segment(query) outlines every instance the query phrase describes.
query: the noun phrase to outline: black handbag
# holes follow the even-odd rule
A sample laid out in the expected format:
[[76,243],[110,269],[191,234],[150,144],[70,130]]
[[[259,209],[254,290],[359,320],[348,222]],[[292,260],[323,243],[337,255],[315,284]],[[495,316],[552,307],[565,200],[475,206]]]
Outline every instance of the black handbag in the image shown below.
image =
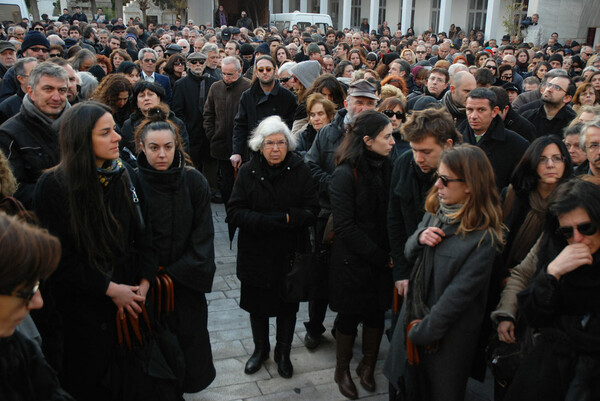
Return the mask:
[[[289,303],[304,302],[309,300],[311,281],[313,275],[318,264],[318,255],[313,247],[309,245],[305,247],[299,247],[298,249],[305,249],[305,251],[297,250],[290,260],[290,269],[283,281],[281,288],[281,296],[284,301]],[[314,225],[312,228],[316,239],[316,231]]]

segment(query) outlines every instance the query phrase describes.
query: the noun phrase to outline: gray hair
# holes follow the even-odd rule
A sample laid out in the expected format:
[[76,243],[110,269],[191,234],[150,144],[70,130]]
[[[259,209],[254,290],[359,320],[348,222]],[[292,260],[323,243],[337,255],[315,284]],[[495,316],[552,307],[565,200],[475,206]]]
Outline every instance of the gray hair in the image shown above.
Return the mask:
[[581,149],[585,150],[585,144],[587,140],[587,133],[588,129],[593,127],[598,128],[600,129],[600,119],[597,115],[596,118],[593,120],[583,124],[580,131],[580,145]]
[[581,73],[582,77],[586,72],[590,71],[595,72],[599,71],[598,69],[592,66],[588,66],[590,67],[587,67],[582,70],[582,75]]
[[279,76],[283,73],[288,72],[291,76],[292,74],[292,72],[291,71],[293,67],[297,65],[297,63],[292,61],[293,62],[287,62],[281,65],[278,70],[278,76]]
[[20,76],[24,76],[26,71],[25,69],[25,65],[31,62],[36,62],[37,64],[37,59],[33,57],[28,57],[24,58],[21,58],[16,61],[13,67],[14,69],[15,77]]
[[80,80],[80,84],[81,88],[79,92],[80,97],[84,100],[88,100],[91,96],[98,86],[98,81],[96,77],[92,74],[88,72],[77,72]]
[[239,60],[237,57],[229,56],[223,59],[221,63],[223,65],[234,64],[237,72],[239,70],[242,68]]
[[448,70],[450,78],[455,77],[453,76],[459,72],[464,71],[468,72],[469,71],[467,66],[463,64],[459,63],[458,63],[450,65]]
[[202,47],[201,52],[205,54],[206,54],[210,52],[218,52],[218,46],[213,43],[207,43]]
[[68,86],[68,75],[65,69],[53,63],[49,62],[44,62],[35,66],[30,73],[28,84],[34,91],[42,76],[48,76],[54,78],[60,79],[65,81],[65,85]]
[[523,81],[523,86],[528,85],[536,85],[539,89],[541,82],[540,84],[540,80],[537,77],[532,76],[525,78]]
[[64,47],[65,45],[65,44],[64,40],[57,35],[56,34],[52,34],[47,37],[48,41],[49,41],[50,45],[56,45],[56,44]]
[[561,69],[552,69],[545,74],[542,80],[542,84],[544,84],[552,79],[556,78],[557,77],[564,77],[569,78],[568,74],[565,70]]
[[258,151],[263,145],[265,138],[271,135],[278,134],[283,134],[286,138],[288,144],[287,149],[288,151],[292,151],[296,148],[297,140],[291,133],[290,129],[279,116],[275,115],[263,119],[261,122],[253,132],[249,141],[248,145],[252,151]]
[[158,59],[158,55],[156,51],[150,48],[143,48],[139,50],[138,55],[138,59],[141,60],[143,59],[145,53],[151,53],[153,54],[155,59],[157,60]]
[[96,63],[96,58],[94,54],[90,50],[86,49],[82,49],[72,58],[71,62],[71,66],[76,70],[79,71],[81,64],[85,61],[89,59],[93,60],[95,65]]

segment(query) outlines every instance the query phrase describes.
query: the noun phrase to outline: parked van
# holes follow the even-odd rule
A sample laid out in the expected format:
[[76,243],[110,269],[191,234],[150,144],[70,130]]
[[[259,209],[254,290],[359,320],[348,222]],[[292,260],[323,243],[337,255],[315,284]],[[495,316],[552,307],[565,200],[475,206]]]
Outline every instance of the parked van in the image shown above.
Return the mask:
[[29,14],[24,0],[6,1],[0,0],[0,21],[11,21],[15,23],[21,22],[22,18],[29,18]]
[[271,14],[270,19],[270,24],[275,26],[280,32],[285,28],[291,29],[295,24],[301,32],[308,26],[314,25],[321,29],[323,34],[325,34],[328,27],[333,27],[332,21],[330,15],[326,14],[302,13],[297,11],[292,13],[285,13]]

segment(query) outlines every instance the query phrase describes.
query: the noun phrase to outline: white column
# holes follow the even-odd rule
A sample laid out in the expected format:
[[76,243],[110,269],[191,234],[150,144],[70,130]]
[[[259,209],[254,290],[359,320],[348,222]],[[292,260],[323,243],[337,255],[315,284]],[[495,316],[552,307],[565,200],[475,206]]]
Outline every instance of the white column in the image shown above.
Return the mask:
[[411,25],[412,4],[412,0],[402,0],[402,11],[401,30],[403,34],[405,34]]
[[452,5],[452,0],[441,0],[440,5],[440,10],[439,23],[438,32],[448,32],[451,24]]
[[[374,30],[373,29],[377,30],[377,27],[379,23],[378,18],[379,4],[379,0],[370,0],[370,7],[369,20],[370,30]],[[383,21],[380,22],[383,23]]]
[[342,28],[341,26],[339,30],[343,30],[345,28],[350,28],[351,18],[351,0],[343,0],[342,21]]
[[320,0],[320,11],[318,11],[322,14],[328,14],[328,0]]
[[268,10],[271,12],[273,12],[273,0],[268,0],[268,8],[269,6]]
[[300,12],[305,13],[307,13],[307,0],[300,0]]
[[487,40],[491,38],[498,38],[504,31],[503,25],[496,22],[503,20],[501,18],[501,0],[488,0],[488,4],[486,17],[484,38]]
[[282,0],[282,13],[289,13],[290,0]]

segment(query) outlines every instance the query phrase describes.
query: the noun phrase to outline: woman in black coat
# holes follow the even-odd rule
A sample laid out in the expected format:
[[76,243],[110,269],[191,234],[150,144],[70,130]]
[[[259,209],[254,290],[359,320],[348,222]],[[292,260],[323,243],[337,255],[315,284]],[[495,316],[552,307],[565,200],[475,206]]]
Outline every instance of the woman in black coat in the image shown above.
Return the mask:
[[335,235],[332,248],[331,265],[329,278],[330,288],[329,300],[331,309],[338,312],[336,337],[337,349],[337,360],[335,379],[342,394],[352,399],[357,398],[357,390],[351,378],[349,368],[354,341],[359,323],[363,322],[363,358],[357,369],[362,386],[369,391],[375,391],[374,370],[384,326],[384,311],[390,307],[392,288],[391,263],[386,225],[387,211],[391,173],[391,163],[388,157],[395,143],[390,120],[384,114],[374,111],[364,111],[357,116],[341,145],[336,156],[337,167],[333,173],[330,186],[330,192]]
[[138,156],[138,173],[148,206],[154,241],[158,255],[158,263],[174,282],[175,312],[174,330],[185,358],[185,374],[182,391],[188,393],[196,393],[207,387],[215,377],[209,335],[207,328],[207,305],[205,294],[211,291],[215,271],[214,254],[214,233],[210,203],[210,189],[204,176],[195,168],[187,166],[180,137],[174,124],[170,123],[162,112],[151,109],[148,118],[141,123],[136,140],[142,151]]
[[[139,202],[141,193],[134,173],[120,160],[118,143],[121,138],[114,130],[115,123],[108,106],[94,102],[83,102],[69,109],[60,121],[61,162],[57,167],[45,173],[38,181],[34,195],[35,210],[42,224],[60,239],[63,251],[59,266],[46,283],[50,300],[46,305],[58,313],[63,341],[57,345],[61,352],[62,366],[57,366],[62,384],[76,399],[105,400],[115,398],[118,377],[111,375],[111,364],[117,349],[116,317],[123,320],[126,314],[136,320],[142,311],[140,304],[144,303],[150,284],[154,280],[157,266],[150,233],[139,217],[143,215]],[[137,382],[127,382],[128,390],[143,397],[153,391]],[[44,339],[56,337],[56,333],[45,333],[42,325],[40,331]]]
[[249,142],[249,148],[258,153],[240,168],[227,209],[228,223],[240,228],[238,240],[237,275],[242,284],[240,307],[249,312],[255,349],[245,367],[245,373],[252,374],[259,370],[263,361],[268,358],[270,349],[269,338],[269,317],[277,316],[277,341],[274,358],[278,365],[278,373],[287,379],[293,375],[290,353],[298,307],[298,302],[287,302],[283,299],[282,285],[296,251],[306,251],[309,246],[308,227],[315,223],[319,206],[316,189],[310,171],[300,156],[292,152],[297,142],[279,116],[272,116],[263,120],[254,132]]

